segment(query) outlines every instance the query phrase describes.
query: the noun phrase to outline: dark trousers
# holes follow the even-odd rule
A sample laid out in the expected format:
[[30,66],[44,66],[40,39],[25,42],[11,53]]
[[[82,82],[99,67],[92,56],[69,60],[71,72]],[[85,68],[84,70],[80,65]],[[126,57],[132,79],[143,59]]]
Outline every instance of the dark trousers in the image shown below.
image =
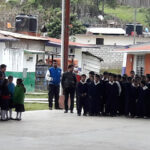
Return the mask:
[[82,108],[83,110],[84,114],[87,114],[87,97],[79,97],[78,100],[78,114],[81,114]]
[[58,109],[59,107],[59,102],[58,104],[59,98],[59,96],[60,86],[58,85],[49,84],[49,94],[48,92],[49,98],[49,107],[53,107],[53,99],[55,96],[55,109]]
[[106,114],[109,114],[113,116],[116,115],[117,109],[117,98],[116,97],[111,99],[110,99],[106,101]]
[[71,102],[70,106],[70,110],[73,111],[74,107],[74,98],[75,92],[75,88],[68,88],[64,89],[65,103],[65,110],[68,111],[68,105],[69,95],[70,97]]
[[129,103],[129,109],[131,116],[135,116],[136,114],[136,99],[131,99]]

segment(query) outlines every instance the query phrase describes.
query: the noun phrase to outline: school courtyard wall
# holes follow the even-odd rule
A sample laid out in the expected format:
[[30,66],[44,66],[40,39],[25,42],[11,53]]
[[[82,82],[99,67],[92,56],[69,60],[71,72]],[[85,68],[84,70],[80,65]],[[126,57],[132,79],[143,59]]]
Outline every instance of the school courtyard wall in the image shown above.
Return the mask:
[[[97,46],[97,48],[85,48],[82,50],[86,50],[90,52],[95,55],[100,57],[103,58],[103,59],[105,61],[101,62],[101,70],[120,70],[122,69],[123,59],[123,53],[121,52],[114,52],[115,49],[119,48],[119,46],[115,47],[117,46],[112,46],[113,45],[109,46]],[[120,47],[121,49],[121,46]]]

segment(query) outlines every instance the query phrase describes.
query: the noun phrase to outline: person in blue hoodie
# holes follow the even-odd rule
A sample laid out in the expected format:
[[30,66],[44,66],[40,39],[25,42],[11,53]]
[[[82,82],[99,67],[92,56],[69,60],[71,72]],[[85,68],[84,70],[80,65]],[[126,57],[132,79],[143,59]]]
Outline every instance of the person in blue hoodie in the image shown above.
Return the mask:
[[13,99],[15,88],[15,86],[13,82],[13,76],[9,76],[8,79],[8,88],[10,95],[9,108],[9,119],[13,119],[12,116],[12,109],[14,108]]
[[58,103],[59,99],[60,84],[61,78],[61,70],[59,67],[58,69],[57,62],[56,60],[53,60],[53,66],[49,68],[46,74],[46,80],[49,81],[49,94],[48,92],[49,100],[49,109],[52,110],[53,106],[53,99],[55,96],[55,109],[60,109],[59,106],[59,101]]

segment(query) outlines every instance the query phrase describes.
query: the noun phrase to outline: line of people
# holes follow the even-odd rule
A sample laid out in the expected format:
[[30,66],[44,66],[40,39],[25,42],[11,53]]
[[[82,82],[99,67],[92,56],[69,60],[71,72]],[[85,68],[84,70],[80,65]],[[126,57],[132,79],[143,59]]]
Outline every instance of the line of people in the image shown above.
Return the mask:
[[125,115],[125,116],[134,118],[135,117],[146,118],[150,117],[150,75],[143,76],[139,76],[134,74],[134,71],[131,71],[131,75],[129,78],[127,75],[123,75],[123,76],[110,73],[106,72],[105,71],[103,75],[94,74],[94,72],[89,72],[89,77],[86,81],[86,76],[85,74],[81,75],[81,80],[77,85],[77,112],[79,116],[81,115],[81,111],[83,108],[83,115],[98,116],[102,115],[106,116],[110,116]]
[[79,76],[75,69],[73,65],[68,65],[68,71],[61,75],[61,69],[57,67],[57,63],[55,60],[52,67],[48,70],[46,74],[46,78],[49,82],[49,109],[52,110],[53,108],[53,98],[55,98],[55,109],[60,109],[59,104],[59,96],[60,82],[63,89],[64,101],[65,113],[68,113],[69,108],[68,103],[70,96],[70,112],[73,113],[74,107],[74,98],[76,94],[77,113],[80,117],[81,113],[82,108],[83,110],[83,115],[97,116],[99,115],[110,116],[123,115],[133,117],[150,117],[150,75],[142,76],[135,75],[134,71],[131,71],[130,76],[124,75],[123,76],[105,72],[101,75],[95,74],[92,70],[89,74],[88,80],[85,74]]
[[[6,65],[4,64],[3,63],[0,67],[0,111],[1,121],[16,120],[20,121],[22,116],[22,112],[26,111],[25,110],[24,105],[24,94],[26,91],[26,90],[23,84],[23,80],[19,78],[20,79],[17,79],[16,87],[13,83],[13,76],[9,76],[7,80],[5,74],[6,69]],[[16,113],[16,117],[15,120],[12,116],[12,109],[15,108]]]

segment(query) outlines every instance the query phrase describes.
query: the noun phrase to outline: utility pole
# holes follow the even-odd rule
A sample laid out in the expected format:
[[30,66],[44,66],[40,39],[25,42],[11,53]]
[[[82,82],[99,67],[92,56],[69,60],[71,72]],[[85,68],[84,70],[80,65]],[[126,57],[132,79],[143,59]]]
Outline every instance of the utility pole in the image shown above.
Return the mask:
[[136,42],[136,27],[137,21],[136,23],[137,13],[137,5],[135,5],[134,16],[134,38],[133,43],[135,46]]
[[69,43],[69,31],[70,15],[70,0],[62,0],[62,28],[61,43],[61,67],[63,72],[67,71],[68,63],[68,59]]

